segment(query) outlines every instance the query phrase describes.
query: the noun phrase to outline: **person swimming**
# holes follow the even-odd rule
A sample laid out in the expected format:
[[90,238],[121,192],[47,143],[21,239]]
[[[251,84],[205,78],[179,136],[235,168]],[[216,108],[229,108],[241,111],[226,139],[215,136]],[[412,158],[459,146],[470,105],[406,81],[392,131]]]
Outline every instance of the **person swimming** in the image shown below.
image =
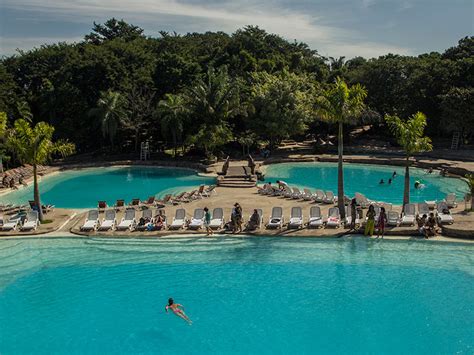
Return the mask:
[[175,315],[181,318],[191,325],[193,323],[192,322],[189,318],[184,312],[183,309],[185,308],[180,304],[174,303],[174,302],[173,298],[169,298],[168,303],[169,304],[165,306],[165,310],[167,314],[168,313],[168,309],[171,309]]
[[395,178],[397,175],[396,171],[394,171],[392,175],[392,178]]
[[381,179],[379,183],[380,184],[384,184],[384,182],[385,184],[384,179]]
[[390,178],[389,177],[388,184],[391,184],[392,183],[392,179]]
[[421,182],[417,180],[418,181],[415,181],[414,185],[415,189],[421,189],[425,187],[425,185]]

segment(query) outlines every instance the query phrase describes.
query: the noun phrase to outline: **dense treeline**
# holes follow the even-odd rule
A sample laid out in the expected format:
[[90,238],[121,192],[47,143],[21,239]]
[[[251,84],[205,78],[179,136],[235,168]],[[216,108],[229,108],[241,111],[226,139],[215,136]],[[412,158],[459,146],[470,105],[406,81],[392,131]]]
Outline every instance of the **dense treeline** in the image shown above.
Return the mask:
[[119,151],[135,151],[143,140],[150,140],[156,149],[160,146],[193,148],[210,155],[220,152],[227,143],[236,142],[248,147],[260,140],[273,145],[286,138],[320,133],[328,128],[318,115],[318,97],[339,76],[351,85],[359,83],[367,89],[366,108],[356,120],[382,122],[385,114],[407,117],[419,111],[424,112],[428,118],[427,135],[448,137],[453,130],[461,130],[466,142],[472,140],[474,123],[474,37],[467,37],[443,53],[428,53],[417,57],[390,55],[368,60],[359,57],[346,61],[342,58],[324,58],[303,43],[290,42],[256,27],[246,27],[231,35],[221,32],[193,33],[182,35],[162,32],[159,38],[145,37],[141,28],[113,19],[103,24],[95,24],[92,31],[81,43],[47,45],[0,60],[0,111],[6,111],[10,125],[16,118],[30,118],[33,122],[46,121],[54,126],[57,138],[66,138],[75,143],[78,151],[85,152],[100,149]]

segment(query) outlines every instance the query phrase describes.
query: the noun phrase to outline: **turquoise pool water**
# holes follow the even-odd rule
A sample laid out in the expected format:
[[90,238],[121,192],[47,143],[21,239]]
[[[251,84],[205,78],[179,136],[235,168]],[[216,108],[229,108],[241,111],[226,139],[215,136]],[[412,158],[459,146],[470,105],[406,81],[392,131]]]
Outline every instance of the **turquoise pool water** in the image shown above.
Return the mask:
[[[0,354],[34,353],[39,354],[99,353],[220,354],[291,354],[328,353],[337,354],[360,353],[387,354],[472,354],[474,350],[474,245],[411,241],[380,241],[346,237],[333,240],[317,240],[275,237],[233,238],[193,238],[179,237],[154,240],[122,239],[46,239],[0,240]],[[170,296],[183,305],[194,323],[191,327],[175,316],[164,312],[164,305]]]
[[[145,199],[152,195],[161,197],[168,193],[175,193],[183,191],[190,191],[196,188],[201,184],[214,184],[216,179],[198,176],[195,171],[188,169],[156,167],[113,167],[111,168],[98,168],[82,170],[67,171],[48,177],[44,177],[40,183],[40,187],[42,203],[64,208],[88,208],[97,207],[97,200],[106,200],[109,205],[113,205],[117,199],[124,199],[128,203],[134,198]],[[33,187],[31,185],[0,197],[1,202],[26,203],[33,198]]]
[[[370,199],[397,204],[402,204],[403,200],[404,178],[404,167],[357,164],[344,164],[344,186],[346,195],[353,196],[357,192],[362,193]],[[337,163],[285,163],[283,164],[268,165],[264,179],[273,183],[277,180],[283,180],[291,185],[316,189],[331,190],[337,195]],[[467,184],[461,179],[442,177],[437,173],[429,174],[424,170],[414,168],[410,170],[410,202],[420,202],[443,199],[447,193],[454,192],[461,200],[468,191]],[[414,184],[417,179],[426,186],[420,189],[415,189]],[[398,175],[391,184],[386,183],[395,170]],[[386,184],[378,184],[383,178]]]

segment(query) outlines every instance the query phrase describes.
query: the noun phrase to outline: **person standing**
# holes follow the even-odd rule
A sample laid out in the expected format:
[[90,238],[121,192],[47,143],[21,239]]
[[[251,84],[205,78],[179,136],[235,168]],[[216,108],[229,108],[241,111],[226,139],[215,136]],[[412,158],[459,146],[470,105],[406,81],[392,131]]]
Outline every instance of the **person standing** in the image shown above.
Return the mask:
[[355,229],[357,216],[357,205],[356,198],[353,198],[350,205],[351,217],[350,229],[353,230]]
[[211,219],[211,214],[208,208],[206,206],[204,209],[205,214],[204,221],[204,225],[206,229],[207,236],[213,235],[213,231],[210,227]]
[[387,215],[384,207],[381,207],[380,212],[377,223],[377,237],[378,239],[381,232],[382,238],[383,240],[385,230],[385,226],[388,220],[387,219]]
[[234,206],[235,207],[234,212],[234,221],[235,219],[234,228],[234,233],[237,233],[237,229],[240,232],[242,232],[242,209],[239,203],[235,203]]
[[366,236],[368,235],[373,236],[375,224],[375,214],[376,216],[375,210],[373,205],[370,205],[368,211],[366,215],[367,219],[367,222],[365,228],[364,235]]

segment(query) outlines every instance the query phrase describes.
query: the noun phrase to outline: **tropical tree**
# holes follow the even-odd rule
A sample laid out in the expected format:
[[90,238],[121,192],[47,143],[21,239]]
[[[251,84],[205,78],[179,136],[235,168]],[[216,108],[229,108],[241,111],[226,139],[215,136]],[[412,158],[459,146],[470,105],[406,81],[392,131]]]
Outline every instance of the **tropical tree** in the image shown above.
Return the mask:
[[121,121],[125,118],[126,114],[124,110],[124,100],[120,93],[109,90],[104,92],[101,92],[99,100],[97,102],[97,106],[89,111],[89,115],[99,119],[102,134],[104,138],[108,138],[113,149],[114,145],[114,141],[118,131]]
[[177,146],[178,140],[181,141],[184,130],[185,112],[184,101],[181,95],[166,94],[164,99],[159,101],[158,106],[158,113],[161,119],[161,127],[163,136],[167,137],[171,135],[173,144],[174,156],[177,154]]
[[7,116],[5,112],[0,112],[0,173],[3,173],[3,162],[4,154],[3,145],[5,138],[7,130],[6,129],[7,120]]
[[38,208],[39,218],[41,222],[43,219],[38,181],[37,168],[38,164],[44,164],[50,159],[53,154],[59,154],[64,157],[74,153],[75,149],[74,144],[61,140],[53,142],[54,127],[44,122],[39,122],[34,126],[25,119],[19,119],[15,121],[13,129],[10,130],[7,140],[7,146],[14,153],[21,163],[26,164],[31,164],[33,167],[34,189],[34,198],[35,204]]
[[464,177],[466,177],[466,181],[468,185],[469,189],[469,194],[471,198],[471,211],[474,211],[474,174],[468,174]]
[[349,87],[342,79],[337,78],[335,83],[330,85],[317,100],[317,111],[321,118],[330,122],[338,124],[338,206],[342,218],[345,218],[344,199],[343,159],[343,127],[344,123],[348,123],[358,117],[365,107],[364,101],[367,95],[365,88],[358,84]]
[[406,159],[404,191],[403,206],[409,203],[410,199],[410,177],[409,173],[410,157],[418,153],[432,150],[431,138],[424,136],[424,130],[427,124],[426,116],[422,112],[417,112],[406,120],[401,119],[397,116],[386,115],[385,119],[390,129],[396,138],[398,143],[404,149]]

